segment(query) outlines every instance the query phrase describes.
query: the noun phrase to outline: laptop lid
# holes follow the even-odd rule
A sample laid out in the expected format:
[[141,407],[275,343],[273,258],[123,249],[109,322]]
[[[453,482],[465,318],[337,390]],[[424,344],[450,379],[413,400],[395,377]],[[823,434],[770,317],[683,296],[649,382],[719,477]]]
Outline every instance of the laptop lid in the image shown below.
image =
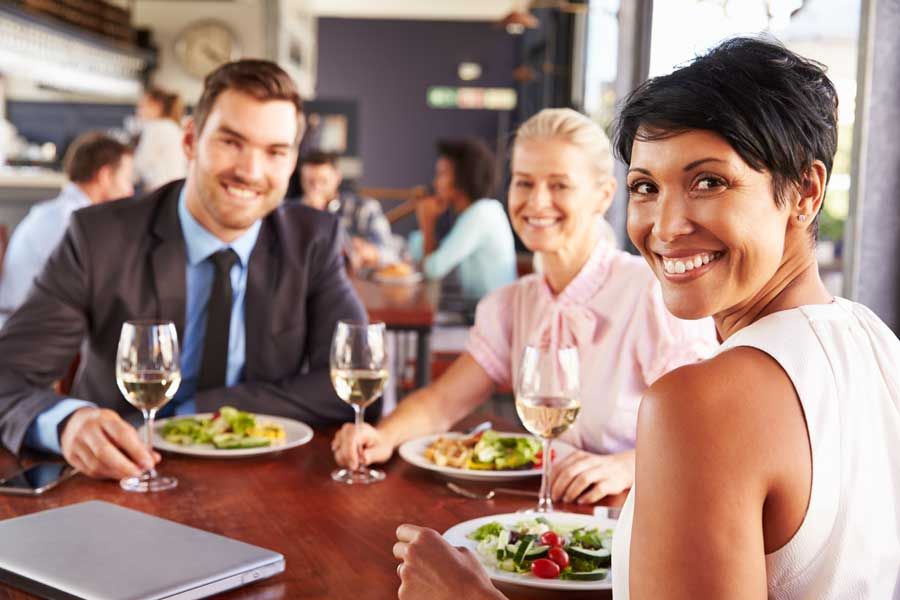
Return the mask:
[[49,599],[133,600],[142,599],[172,599],[185,600],[201,598],[281,573],[285,567],[284,558],[281,554],[194,528],[101,501],[90,501],[0,521],[0,581]]

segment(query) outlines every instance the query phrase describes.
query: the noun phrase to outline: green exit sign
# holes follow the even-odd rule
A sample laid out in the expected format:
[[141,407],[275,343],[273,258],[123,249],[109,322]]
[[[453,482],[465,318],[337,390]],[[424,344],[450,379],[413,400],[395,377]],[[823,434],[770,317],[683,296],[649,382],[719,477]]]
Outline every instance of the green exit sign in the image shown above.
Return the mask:
[[464,87],[430,86],[427,91],[427,104],[430,108],[447,109],[511,110],[516,107],[517,97],[515,90],[511,88],[486,88]]

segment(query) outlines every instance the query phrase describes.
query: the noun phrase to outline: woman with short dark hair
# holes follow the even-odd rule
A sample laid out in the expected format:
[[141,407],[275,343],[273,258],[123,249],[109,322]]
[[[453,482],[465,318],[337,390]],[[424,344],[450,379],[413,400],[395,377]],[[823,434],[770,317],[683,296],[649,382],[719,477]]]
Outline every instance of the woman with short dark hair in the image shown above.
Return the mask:
[[[635,483],[618,521],[612,551],[613,590],[616,600],[723,598],[900,599],[900,341],[867,307],[829,294],[820,279],[814,251],[815,221],[821,208],[836,146],[836,91],[820,66],[766,40],[740,38],[728,41],[670,75],[651,79],[627,97],[618,119],[615,148],[628,165],[628,235],[659,278],[666,307],[680,319],[713,316],[722,345],[715,357],[665,374],[644,393],[638,419]],[[404,561],[400,598],[411,597],[427,583],[430,599],[498,596],[482,579],[463,575],[473,559],[455,552],[428,530],[403,525],[394,553]]]

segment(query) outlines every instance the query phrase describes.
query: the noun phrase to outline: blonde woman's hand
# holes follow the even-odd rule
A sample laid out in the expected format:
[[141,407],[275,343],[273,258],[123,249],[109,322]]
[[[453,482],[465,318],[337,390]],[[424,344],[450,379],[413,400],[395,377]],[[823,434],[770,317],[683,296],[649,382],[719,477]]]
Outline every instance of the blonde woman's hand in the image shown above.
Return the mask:
[[635,466],[633,450],[615,454],[602,455],[576,450],[554,465],[552,471],[551,494],[553,500],[583,504],[595,503],[607,496],[620,493],[633,486]]
[[393,445],[383,434],[369,424],[364,423],[358,428],[353,424],[347,423],[335,434],[331,446],[335,460],[338,465],[352,469],[357,468],[362,458],[362,464],[383,463],[389,459],[393,451]]

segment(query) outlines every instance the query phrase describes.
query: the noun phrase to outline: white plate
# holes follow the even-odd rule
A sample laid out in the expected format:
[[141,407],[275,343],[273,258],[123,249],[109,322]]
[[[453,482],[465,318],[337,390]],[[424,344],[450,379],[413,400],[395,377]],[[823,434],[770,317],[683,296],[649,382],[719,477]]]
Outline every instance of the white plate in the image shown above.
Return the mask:
[[372,279],[376,282],[384,284],[399,285],[412,285],[421,282],[423,279],[423,274],[420,272],[414,272],[407,275],[399,276],[380,275],[376,270],[372,275]]
[[[536,468],[521,470],[473,470],[437,465],[425,457],[425,450],[433,442],[440,437],[466,437],[467,434],[452,432],[447,433],[431,435],[407,441],[399,447],[398,453],[407,463],[456,479],[474,481],[491,481],[496,482],[513,480],[541,475],[541,468]],[[555,440],[553,444],[557,462],[570,453],[574,448],[564,442]],[[518,437],[529,437],[528,434],[518,433],[499,432],[501,436]]]
[[[278,452],[305,444],[313,438],[313,431],[306,423],[287,418],[259,414],[255,415],[258,420],[272,422],[279,424],[284,428],[286,436],[285,441],[264,447],[236,449],[217,449],[211,444],[198,444],[184,445],[176,444],[166,441],[160,434],[162,426],[170,420],[192,417],[207,418],[211,417],[213,413],[202,413],[193,415],[179,415],[171,418],[156,420],[153,438],[153,444],[155,448],[168,452],[196,456],[221,458],[242,457],[266,454]],[[141,436],[143,436],[143,427],[141,427]]]
[[[484,565],[492,580],[507,583],[536,588],[559,590],[583,590],[587,591],[612,589],[611,574],[606,579],[597,581],[577,581],[553,579],[542,579],[529,574],[518,574],[500,570],[488,565]],[[468,548],[481,559],[476,550],[477,543],[466,536],[486,523],[496,521],[504,525],[509,526],[534,517],[527,513],[507,513],[482,517],[460,523],[447,530],[443,535],[448,542],[455,546]],[[587,526],[598,527],[602,530],[615,528],[616,521],[589,515],[562,512],[540,514],[554,525],[573,526]]]

